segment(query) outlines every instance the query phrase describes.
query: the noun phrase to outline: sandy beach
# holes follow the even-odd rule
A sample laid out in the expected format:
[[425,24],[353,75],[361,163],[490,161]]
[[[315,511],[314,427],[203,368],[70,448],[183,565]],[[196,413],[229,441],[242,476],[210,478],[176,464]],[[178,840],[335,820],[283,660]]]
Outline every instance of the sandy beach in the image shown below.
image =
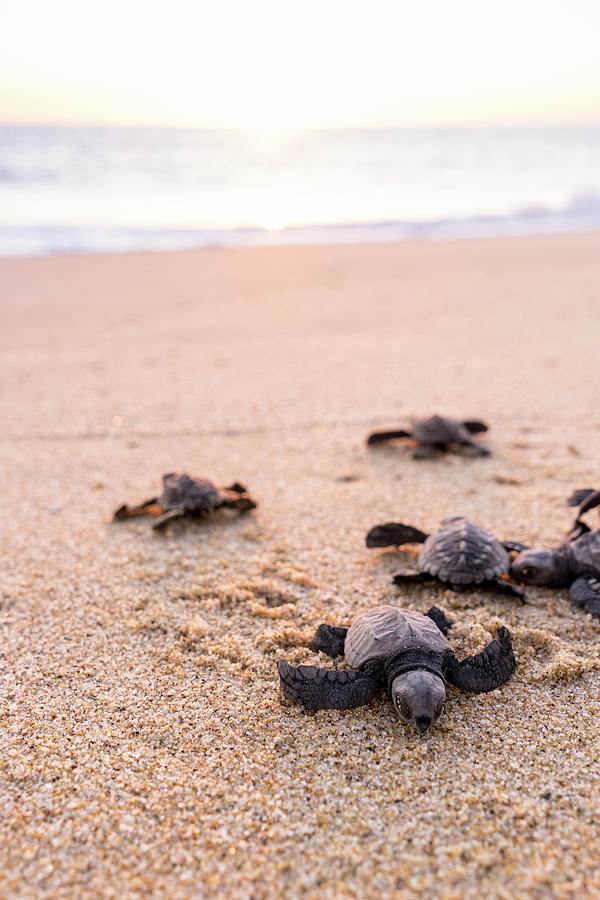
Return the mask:
[[[378,521],[406,521],[430,532],[445,515],[463,513],[501,538],[548,546],[558,542],[574,516],[564,501],[575,487],[600,486],[600,234],[488,240],[0,260],[3,492],[0,598],[0,896],[4,898],[232,898],[374,899],[600,898],[600,624],[570,603],[566,590],[528,589],[528,605],[477,590],[456,594],[436,584],[398,590],[390,577],[413,560],[411,551],[367,551],[364,533]],[[509,684],[489,694],[469,696],[451,688],[439,725],[422,736],[400,723],[385,695],[362,710],[309,713],[281,700],[276,660],[330,664],[306,646],[319,623],[348,624],[356,613],[380,602],[426,610],[434,602],[456,621],[450,639],[459,656],[479,651],[502,623],[512,632],[519,667]],[[256,512],[153,532],[147,519],[110,524],[114,508],[152,496],[169,470],[207,475],[220,484],[242,481],[259,502]],[[367,432],[435,412],[489,421],[489,459],[448,454],[416,463],[402,445],[366,451]]]

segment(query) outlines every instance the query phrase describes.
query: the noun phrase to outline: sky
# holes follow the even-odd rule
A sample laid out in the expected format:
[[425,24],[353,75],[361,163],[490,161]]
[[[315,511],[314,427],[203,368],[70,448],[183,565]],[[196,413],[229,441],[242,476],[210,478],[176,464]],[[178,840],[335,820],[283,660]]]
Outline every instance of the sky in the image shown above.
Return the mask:
[[5,10],[0,36],[0,121],[283,129],[313,127],[386,127],[458,125],[600,123],[600,0],[315,0],[170,0],[161,4],[146,0],[17,0]]

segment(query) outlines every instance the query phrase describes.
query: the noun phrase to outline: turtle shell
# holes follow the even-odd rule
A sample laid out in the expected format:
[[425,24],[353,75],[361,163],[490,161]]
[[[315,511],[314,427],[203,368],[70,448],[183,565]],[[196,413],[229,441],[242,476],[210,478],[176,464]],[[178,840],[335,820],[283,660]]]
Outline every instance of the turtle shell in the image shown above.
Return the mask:
[[450,646],[449,642],[431,619],[416,611],[403,609],[386,605],[382,605],[373,608],[360,615],[353,623],[347,633],[344,648],[346,662],[354,668],[358,668],[369,659],[386,658],[407,649],[421,648],[437,652],[445,652]]
[[160,507],[165,510],[182,507],[190,511],[208,511],[215,507],[221,500],[221,494],[213,482],[205,478],[194,478],[186,474],[170,473],[163,475],[163,491],[159,499]]
[[577,574],[593,573],[600,576],[600,529],[596,531],[585,533],[574,541],[568,544],[577,568]]
[[417,420],[413,420],[412,425],[412,436],[419,442],[430,444],[444,444],[459,443],[465,440],[470,440],[470,435],[464,427],[459,421],[449,418],[442,417],[437,414],[426,419]]
[[418,556],[417,563],[419,570],[427,573],[445,582],[468,585],[494,579],[508,572],[510,561],[507,551],[490,533],[461,516],[443,519],[441,529],[427,538]]

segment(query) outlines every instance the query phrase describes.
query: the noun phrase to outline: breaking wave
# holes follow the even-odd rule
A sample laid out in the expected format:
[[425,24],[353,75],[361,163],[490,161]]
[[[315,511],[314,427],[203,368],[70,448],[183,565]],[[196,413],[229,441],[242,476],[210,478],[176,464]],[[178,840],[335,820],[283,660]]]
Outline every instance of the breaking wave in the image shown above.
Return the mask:
[[6,257],[70,254],[187,250],[212,247],[254,247],[327,244],[381,243],[417,239],[435,240],[581,232],[600,230],[600,197],[595,195],[577,195],[563,208],[526,207],[507,215],[482,215],[466,217],[449,217],[424,221],[391,221],[305,226],[291,226],[276,230],[260,228],[210,229],[150,228],[55,226],[0,226],[0,255]]

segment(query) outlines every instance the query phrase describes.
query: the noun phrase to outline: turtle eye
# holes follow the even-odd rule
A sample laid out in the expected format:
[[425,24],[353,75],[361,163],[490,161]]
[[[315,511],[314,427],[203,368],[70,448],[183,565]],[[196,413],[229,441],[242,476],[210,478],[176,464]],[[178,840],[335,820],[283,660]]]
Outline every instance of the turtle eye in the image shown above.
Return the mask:
[[527,578],[535,576],[536,572],[535,568],[531,566],[527,566],[522,569],[522,575]]

